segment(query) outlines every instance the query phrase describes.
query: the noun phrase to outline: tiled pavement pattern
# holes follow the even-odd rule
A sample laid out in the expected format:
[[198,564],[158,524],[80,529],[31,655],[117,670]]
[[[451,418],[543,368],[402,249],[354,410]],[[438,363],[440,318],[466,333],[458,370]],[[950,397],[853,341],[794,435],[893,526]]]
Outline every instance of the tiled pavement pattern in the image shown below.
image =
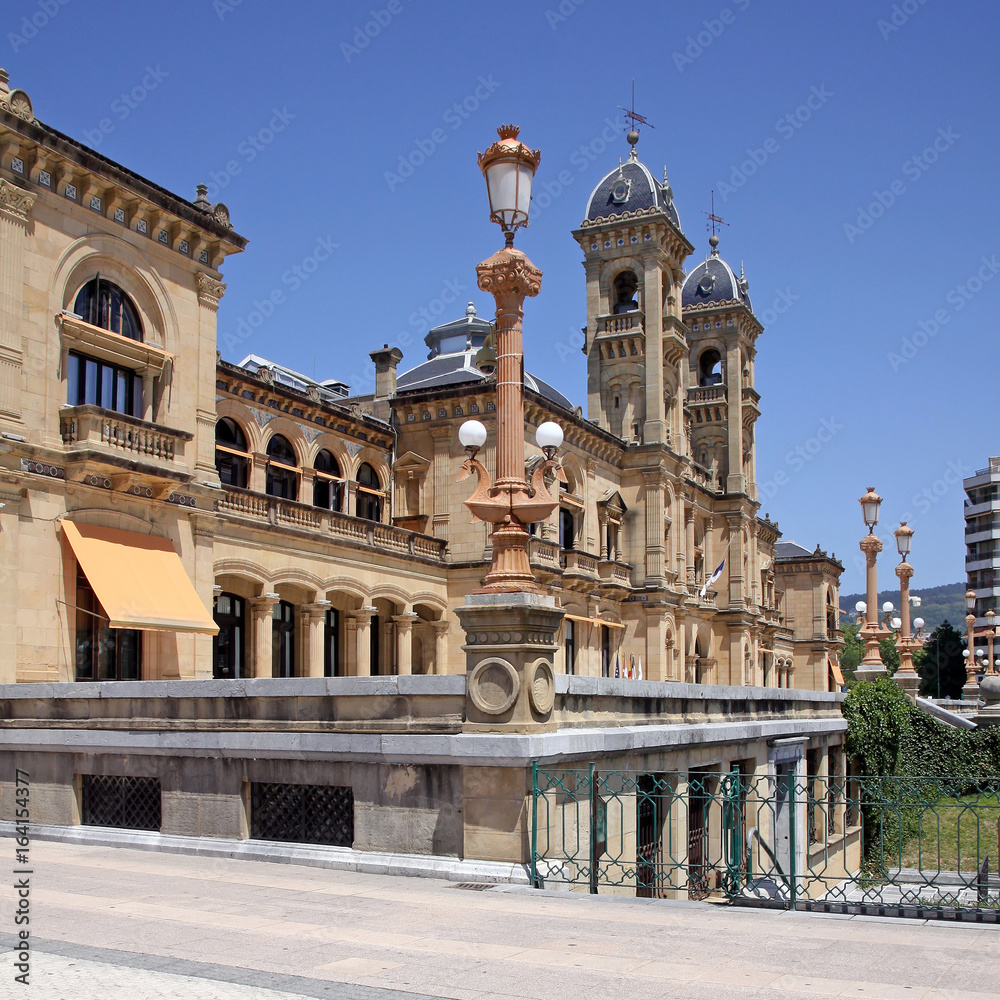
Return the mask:
[[[401,1000],[404,994],[463,1000],[511,998],[680,998],[702,1000],[856,997],[890,1000],[977,1000],[1000,997],[1000,928],[994,926],[817,915],[499,889],[476,892],[435,880],[368,875],[265,863],[201,858],[35,841],[32,846],[34,955],[31,987],[25,992],[14,983],[9,950],[0,970],[0,995],[63,1000],[170,997],[270,1000],[323,996],[336,1000]],[[13,892],[6,877],[0,890],[0,941],[9,949]],[[0,857],[13,857],[12,841],[0,839]]]

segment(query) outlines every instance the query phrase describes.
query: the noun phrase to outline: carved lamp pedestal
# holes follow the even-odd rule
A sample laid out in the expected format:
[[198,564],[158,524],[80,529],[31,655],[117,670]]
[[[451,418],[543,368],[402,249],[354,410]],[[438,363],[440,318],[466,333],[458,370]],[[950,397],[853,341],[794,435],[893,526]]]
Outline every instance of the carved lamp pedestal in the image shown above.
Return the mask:
[[879,624],[878,616],[876,563],[877,555],[882,549],[882,541],[875,535],[871,533],[860,541],[860,549],[865,553],[867,566],[867,582],[866,621],[859,631],[859,636],[864,643],[864,655],[862,661],[854,671],[857,681],[873,681],[888,674],[882,661],[879,644],[885,633]]
[[456,613],[466,634],[465,646],[467,682],[465,731],[523,731],[556,728],[552,718],[555,695],[554,657],[557,647],[556,636],[564,615],[551,596],[526,593],[483,593],[470,595]]

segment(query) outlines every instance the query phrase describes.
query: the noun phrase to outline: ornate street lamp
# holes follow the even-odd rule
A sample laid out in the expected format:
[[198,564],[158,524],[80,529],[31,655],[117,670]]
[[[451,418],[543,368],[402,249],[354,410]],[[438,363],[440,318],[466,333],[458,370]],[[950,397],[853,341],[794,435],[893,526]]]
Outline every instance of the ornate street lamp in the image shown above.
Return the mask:
[[523,384],[524,368],[522,326],[524,297],[538,295],[542,274],[522,252],[513,248],[515,230],[528,224],[532,182],[541,154],[518,141],[519,128],[513,124],[498,127],[499,140],[479,156],[479,165],[486,180],[491,220],[499,224],[505,234],[505,247],[477,266],[479,288],[494,295],[496,303],[496,324],[491,346],[495,353],[497,411],[496,481],[491,481],[488,471],[474,456],[486,439],[486,428],[477,421],[467,421],[460,430],[460,441],[469,452],[460,482],[475,472],[479,478],[473,495],[465,502],[475,518],[492,524],[492,565],[480,592],[538,592],[528,560],[528,524],[546,518],[558,504],[558,498],[550,495],[543,480],[550,471],[557,480],[565,482],[565,474],[554,456],[562,440],[562,430],[548,421],[538,428],[537,441],[547,460],[534,472],[530,486],[525,479],[523,435],[524,421]]
[[975,659],[975,640],[974,636],[976,596],[975,592],[971,589],[964,595],[968,613],[965,620],[967,627],[967,648],[962,652],[965,659],[967,674],[967,679],[963,689],[963,697],[969,700],[978,698],[978,679],[975,675],[976,668]]
[[894,532],[901,560],[895,571],[900,581],[901,598],[900,619],[893,619],[893,626],[898,629],[896,645],[900,658],[900,665],[896,675],[897,682],[911,699],[916,699],[919,686],[919,678],[914,669],[912,657],[913,640],[910,631],[910,605],[909,582],[913,574],[913,568],[906,560],[911,548],[913,531],[904,521]]
[[856,672],[862,679],[869,680],[885,674],[885,669],[880,657],[879,642],[885,632],[879,625],[877,595],[877,580],[876,559],[883,546],[874,529],[878,522],[881,499],[872,486],[859,500],[865,524],[868,528],[868,535],[861,540],[860,547],[866,558],[866,597],[865,608],[868,619],[858,632],[865,642],[864,656]]

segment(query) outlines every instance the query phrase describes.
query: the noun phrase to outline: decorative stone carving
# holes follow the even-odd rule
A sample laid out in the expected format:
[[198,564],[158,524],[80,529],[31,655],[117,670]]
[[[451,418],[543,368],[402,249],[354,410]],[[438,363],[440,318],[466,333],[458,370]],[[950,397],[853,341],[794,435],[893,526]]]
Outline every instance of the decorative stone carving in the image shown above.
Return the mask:
[[26,221],[36,199],[35,195],[3,179],[0,179],[0,210],[22,222]]
[[530,666],[528,676],[530,677],[529,696],[533,708],[539,715],[548,716],[553,707],[555,694],[554,673],[551,665],[547,659],[540,658]]
[[513,248],[504,248],[477,266],[478,284],[481,290],[495,295],[500,306],[500,298],[510,296],[521,298],[528,296],[534,296],[539,293],[542,273],[522,252]]
[[18,89],[6,93],[0,92],[0,109],[7,111],[27,122],[35,121],[31,100],[25,91]]
[[468,679],[469,696],[478,710],[488,715],[501,715],[508,711],[516,702],[520,687],[520,682],[516,671],[510,663],[500,657],[490,657],[477,664]]
[[230,214],[228,208],[225,204],[220,202],[213,206],[211,211],[215,221],[225,228],[232,230],[233,228],[230,219]]
[[217,308],[220,300],[225,293],[226,284],[203,272],[198,272],[195,277],[199,301],[203,304],[213,308]]

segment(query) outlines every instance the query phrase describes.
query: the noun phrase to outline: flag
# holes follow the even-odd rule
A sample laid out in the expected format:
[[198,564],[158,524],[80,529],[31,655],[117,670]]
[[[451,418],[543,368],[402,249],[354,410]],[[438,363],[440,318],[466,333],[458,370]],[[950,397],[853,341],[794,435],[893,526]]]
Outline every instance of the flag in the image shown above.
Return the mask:
[[641,657],[637,655],[637,679],[642,680],[643,678],[642,668],[641,661]]
[[709,587],[716,582],[719,578],[725,565],[725,558],[723,560],[702,587],[699,594],[700,598],[704,598]]
[[616,651],[615,664],[615,672],[614,676],[619,679],[621,676],[618,653]]
[[630,679],[635,679],[635,657],[634,653],[629,653],[629,668],[628,675]]

